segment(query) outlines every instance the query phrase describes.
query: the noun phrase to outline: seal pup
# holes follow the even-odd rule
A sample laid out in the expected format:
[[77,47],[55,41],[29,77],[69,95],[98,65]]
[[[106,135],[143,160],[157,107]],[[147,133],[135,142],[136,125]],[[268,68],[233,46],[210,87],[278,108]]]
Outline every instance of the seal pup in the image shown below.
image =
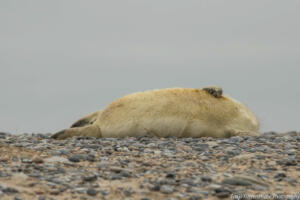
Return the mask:
[[242,135],[254,136],[258,136],[259,124],[258,119],[250,109],[238,101],[228,96],[224,95],[221,87],[215,86],[210,86],[202,89],[184,88],[171,88],[134,93],[123,97],[113,102],[104,109],[91,114],[82,118],[74,123],[71,128],[60,131],[51,136],[52,138],[59,139],[63,139],[74,136],[95,137],[136,137],[140,136],[173,137],[219,137],[223,138]]

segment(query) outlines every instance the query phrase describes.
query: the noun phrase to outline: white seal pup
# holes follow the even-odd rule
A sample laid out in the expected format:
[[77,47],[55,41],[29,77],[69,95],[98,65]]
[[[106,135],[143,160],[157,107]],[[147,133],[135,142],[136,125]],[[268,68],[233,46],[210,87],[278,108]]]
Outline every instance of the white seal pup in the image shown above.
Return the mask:
[[215,86],[211,86],[202,89],[174,88],[153,90],[131,94],[123,97],[113,102],[103,110],[93,113],[75,122],[70,128],[54,134],[52,138],[59,139],[63,139],[74,136],[95,137],[132,137],[141,136],[174,137],[228,137],[241,135],[258,136],[259,124],[258,119],[250,109],[238,101],[223,94],[222,88]]

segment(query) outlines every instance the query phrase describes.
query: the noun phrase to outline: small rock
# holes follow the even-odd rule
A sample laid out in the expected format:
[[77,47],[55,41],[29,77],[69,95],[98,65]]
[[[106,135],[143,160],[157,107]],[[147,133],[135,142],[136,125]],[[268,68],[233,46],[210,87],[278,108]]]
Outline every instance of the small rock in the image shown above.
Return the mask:
[[173,193],[174,191],[173,187],[168,185],[162,185],[160,188],[160,190],[162,193],[169,194]]
[[265,186],[267,187],[268,186],[265,182],[264,184],[263,182],[258,180],[251,177],[245,176],[235,176],[233,177],[224,179],[222,182],[224,184],[234,185],[241,186],[250,186],[254,184]]
[[267,189],[268,188],[260,185],[254,185],[256,184],[252,185],[249,187],[253,190],[258,191],[266,191]]
[[166,178],[174,179],[176,175],[173,173],[167,173],[166,176]]
[[297,161],[293,159],[287,159],[284,164],[287,166],[296,166],[297,165]]
[[70,155],[72,156],[68,157],[68,160],[72,162],[80,162],[81,156],[79,155]]
[[84,188],[75,188],[74,190],[78,193],[83,194],[84,193],[86,189]]
[[0,157],[0,162],[6,162],[10,160],[8,159],[10,159],[8,155],[2,155],[4,156]]
[[131,177],[132,171],[128,169],[117,167],[111,167],[110,169],[111,171],[119,174],[119,175],[116,176],[125,177]]
[[189,197],[189,200],[202,200],[202,197],[197,195],[193,195]]
[[22,163],[32,163],[32,160],[28,158],[24,157],[21,158]]
[[215,194],[218,198],[226,198],[230,196],[232,192],[228,189],[221,187],[222,188],[218,188],[214,190]]
[[87,191],[87,194],[91,196],[96,196],[97,195],[97,191],[95,189],[91,188],[90,187]]
[[83,176],[83,180],[87,182],[91,182],[97,180],[97,176],[92,174],[92,175]]
[[46,200],[46,197],[44,196],[40,196],[39,195],[38,200]]
[[280,181],[284,178],[286,177],[286,173],[283,171],[279,171],[275,174],[274,179],[277,179],[275,180]]
[[50,194],[53,195],[59,195],[60,194],[60,190],[56,189],[54,189],[50,191]]
[[2,189],[2,192],[5,193],[10,194],[14,193],[18,193],[18,190],[14,188],[10,187],[9,187]]
[[201,176],[201,180],[205,182],[211,182],[212,181],[211,177],[207,176],[203,176],[202,178]]
[[32,160],[34,163],[39,164],[43,163],[45,161],[43,159],[38,156],[34,156]]
[[100,193],[104,196],[109,195],[110,194],[109,190],[100,190]]
[[87,161],[94,162],[96,161],[95,157],[96,156],[92,154],[88,154],[86,158]]
[[196,147],[195,145],[193,149],[197,151],[205,151],[209,149],[209,144],[204,143],[200,143],[202,144],[198,144]]

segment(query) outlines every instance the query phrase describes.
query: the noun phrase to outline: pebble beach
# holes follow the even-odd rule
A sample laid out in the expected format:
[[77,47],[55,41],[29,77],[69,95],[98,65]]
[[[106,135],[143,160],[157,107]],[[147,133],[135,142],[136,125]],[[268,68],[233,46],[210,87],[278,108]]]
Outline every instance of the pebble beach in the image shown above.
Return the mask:
[[17,135],[1,132],[0,137],[0,200],[58,200],[77,199],[81,200],[104,199],[150,200],[155,199],[178,200],[184,199],[191,200],[214,199],[300,199],[300,132],[293,132],[281,133],[271,132],[263,133],[258,137],[250,137],[246,136],[226,138],[155,138],[143,137],[135,138],[131,137],[123,138],[84,138],[80,137],[63,140],[55,140],[50,138],[51,134],[25,134]]

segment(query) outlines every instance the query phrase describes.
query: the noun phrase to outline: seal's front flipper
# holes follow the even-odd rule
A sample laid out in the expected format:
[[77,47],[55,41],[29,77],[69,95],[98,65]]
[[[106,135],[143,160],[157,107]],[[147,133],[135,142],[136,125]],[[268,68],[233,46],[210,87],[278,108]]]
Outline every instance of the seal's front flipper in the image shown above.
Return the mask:
[[202,89],[205,91],[206,91],[212,95],[217,98],[220,98],[222,96],[223,92],[222,88],[218,86],[209,86]]
[[98,138],[102,136],[100,128],[96,125],[88,125],[88,126],[72,128],[66,129],[58,132],[51,136],[51,138],[56,139],[65,139],[71,137],[76,137],[80,136],[87,137],[94,137]]

